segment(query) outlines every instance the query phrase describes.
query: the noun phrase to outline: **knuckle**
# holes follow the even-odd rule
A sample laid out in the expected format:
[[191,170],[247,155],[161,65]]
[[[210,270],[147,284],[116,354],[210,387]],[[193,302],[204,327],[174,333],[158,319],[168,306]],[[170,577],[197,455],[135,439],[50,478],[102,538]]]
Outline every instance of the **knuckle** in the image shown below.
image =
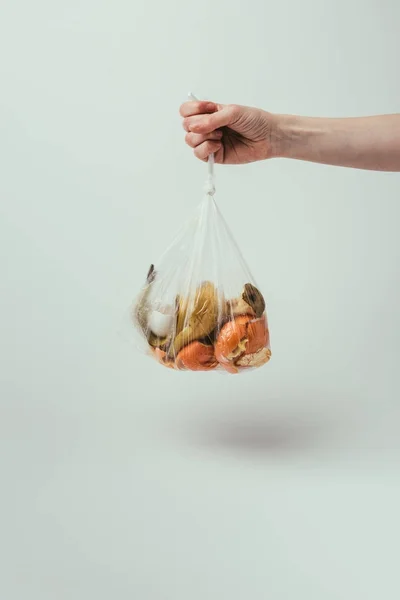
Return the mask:
[[229,106],[228,104],[228,109],[232,117],[236,117],[238,116],[240,112],[240,108],[238,105],[234,104],[230,104]]
[[202,130],[206,132],[208,132],[212,131],[213,127],[212,125],[212,121],[211,117],[208,116],[203,118],[200,124]]
[[212,140],[208,139],[199,144],[190,144],[194,149],[194,153],[196,157],[202,160],[207,160],[210,154],[217,152],[221,148],[221,144],[220,140]]
[[203,156],[206,157],[210,153],[210,149],[211,145],[209,141],[205,141],[203,144]]
[[201,144],[196,148],[195,149],[195,153],[198,158],[203,159],[206,157],[207,157],[207,142],[204,142]]
[[191,133],[186,133],[185,138],[185,140],[186,144],[192,147],[194,147],[194,143],[193,136]]

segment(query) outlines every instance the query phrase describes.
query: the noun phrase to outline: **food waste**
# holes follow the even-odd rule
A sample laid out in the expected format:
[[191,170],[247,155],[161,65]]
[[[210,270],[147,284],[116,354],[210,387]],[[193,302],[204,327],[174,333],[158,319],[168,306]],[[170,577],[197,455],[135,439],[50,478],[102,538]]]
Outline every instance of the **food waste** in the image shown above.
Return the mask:
[[190,294],[176,296],[175,306],[150,301],[152,286],[157,276],[154,265],[150,266],[147,277],[146,284],[134,308],[133,319],[146,339],[151,353],[158,362],[168,368],[179,370],[204,371],[223,369],[230,374],[236,374],[243,370],[260,367],[270,360],[271,354],[265,301],[260,291],[250,283],[245,284],[239,297],[226,300],[221,292],[209,281],[202,282]]

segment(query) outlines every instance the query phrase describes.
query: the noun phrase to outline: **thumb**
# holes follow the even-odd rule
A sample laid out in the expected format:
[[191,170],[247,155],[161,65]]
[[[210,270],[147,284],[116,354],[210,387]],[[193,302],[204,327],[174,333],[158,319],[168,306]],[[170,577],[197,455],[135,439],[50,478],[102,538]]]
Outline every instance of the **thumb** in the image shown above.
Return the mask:
[[211,114],[198,115],[190,117],[186,120],[185,127],[187,127],[190,132],[204,134],[206,135],[214,131],[223,127],[232,126],[237,121],[241,108],[233,105],[218,105],[218,110]]

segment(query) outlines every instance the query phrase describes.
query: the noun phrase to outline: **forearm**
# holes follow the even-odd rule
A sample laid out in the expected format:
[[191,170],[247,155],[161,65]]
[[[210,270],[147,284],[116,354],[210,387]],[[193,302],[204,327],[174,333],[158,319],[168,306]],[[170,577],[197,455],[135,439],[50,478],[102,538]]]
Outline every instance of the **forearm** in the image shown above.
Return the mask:
[[363,169],[383,171],[400,171],[400,114],[353,118],[314,118],[283,115],[276,116],[275,137],[274,143],[277,156],[325,164]]

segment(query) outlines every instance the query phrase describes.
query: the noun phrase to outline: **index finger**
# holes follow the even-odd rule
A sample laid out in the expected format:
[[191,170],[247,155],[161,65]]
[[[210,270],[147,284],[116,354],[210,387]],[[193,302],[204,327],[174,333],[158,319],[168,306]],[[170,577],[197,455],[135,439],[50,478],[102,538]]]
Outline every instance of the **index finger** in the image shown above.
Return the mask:
[[201,114],[209,114],[217,111],[218,107],[216,103],[205,101],[188,101],[181,105],[180,110],[180,115],[185,118],[188,117]]

